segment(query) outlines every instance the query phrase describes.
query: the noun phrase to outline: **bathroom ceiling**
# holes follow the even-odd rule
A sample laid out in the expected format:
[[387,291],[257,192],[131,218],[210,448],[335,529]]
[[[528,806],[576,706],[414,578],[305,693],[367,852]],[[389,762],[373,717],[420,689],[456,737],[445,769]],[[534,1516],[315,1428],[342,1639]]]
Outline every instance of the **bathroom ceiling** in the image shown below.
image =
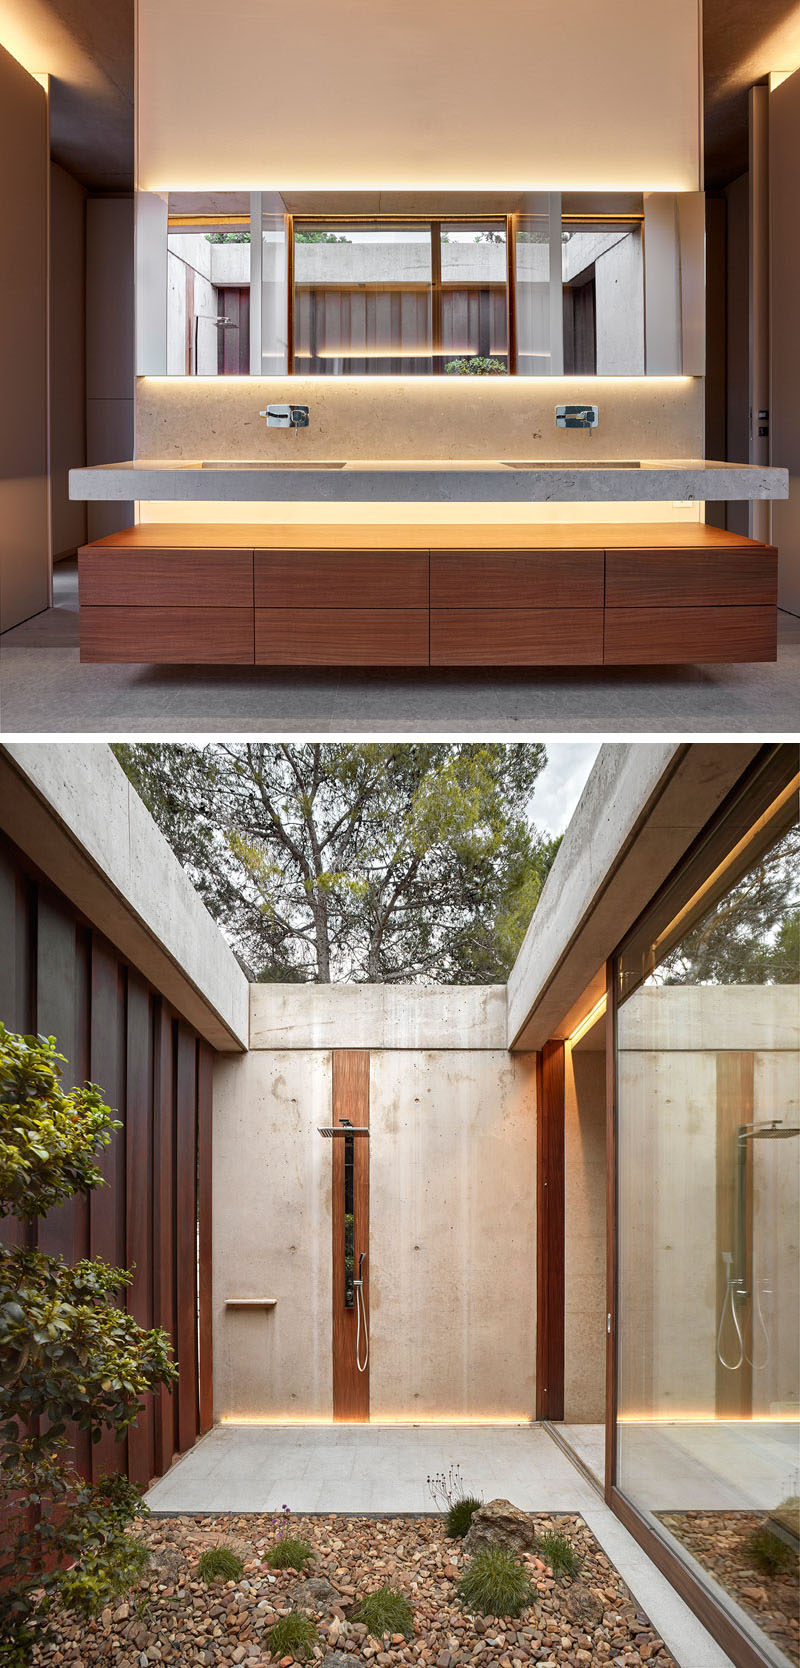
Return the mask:
[[[0,0],[0,40],[31,72],[46,71],[51,75],[51,130],[53,157],[93,190],[130,190],[133,177],[134,0]],[[706,184],[712,189],[739,175],[747,166],[747,88],[773,70],[790,70],[800,63],[800,4],[793,0],[703,0]]]

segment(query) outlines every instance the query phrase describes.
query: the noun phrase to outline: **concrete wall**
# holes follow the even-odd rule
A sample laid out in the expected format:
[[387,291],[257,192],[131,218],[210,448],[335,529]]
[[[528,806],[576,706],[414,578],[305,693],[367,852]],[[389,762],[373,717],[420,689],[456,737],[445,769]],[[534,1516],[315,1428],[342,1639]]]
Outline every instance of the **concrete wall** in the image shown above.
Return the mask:
[[[592,0],[574,0],[567,12],[556,6],[520,7],[516,0],[498,0],[489,13],[481,0],[464,0],[458,10],[420,0],[389,0],[366,18],[362,5],[347,0],[333,15],[327,0],[308,0],[301,12],[276,1],[205,8],[201,30],[191,0],[140,0],[138,14],[138,183],[143,189],[265,186],[378,188],[385,196],[411,185],[459,188],[519,187],[697,189],[700,183],[700,35],[697,0],[674,0],[668,9],[643,8],[636,0],[609,0],[600,11]],[[565,120],[565,99],[588,120]],[[302,88],[291,70],[302,63]]]
[[[533,1418],[535,1403],[535,1218],[536,1094],[533,1056],[509,1057],[505,1045],[502,987],[427,990],[413,987],[251,987],[251,1052],[218,1064],[215,1082],[214,1147],[215,1400],[217,1417],[331,1417],[331,1147],[316,1131],[331,1118],[332,1045],[370,1049],[370,1220],[371,1418]],[[273,1311],[226,1311],[229,1296],[273,1296],[279,1300]]]
[[86,192],[83,186],[61,167],[51,163],[50,180],[50,320],[50,481],[53,560],[73,554],[86,539],[86,504],[70,501],[68,490],[68,470],[86,463],[85,314],[85,214]]
[[43,87],[0,45],[0,200],[3,205],[3,227],[0,239],[0,541],[0,632],[8,629],[48,606],[50,591],[50,545],[48,471],[48,205],[49,159],[47,97]]
[[606,1157],[605,1052],[566,1046],[565,1051],[565,1319],[564,1418],[567,1423],[603,1423],[605,1418],[606,1214]]

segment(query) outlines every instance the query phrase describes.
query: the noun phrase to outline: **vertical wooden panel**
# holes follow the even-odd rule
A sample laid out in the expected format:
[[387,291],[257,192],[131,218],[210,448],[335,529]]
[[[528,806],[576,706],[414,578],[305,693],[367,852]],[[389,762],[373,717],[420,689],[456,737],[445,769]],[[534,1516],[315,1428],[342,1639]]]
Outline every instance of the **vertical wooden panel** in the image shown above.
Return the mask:
[[[141,1327],[148,1328],[153,1324],[152,1204],[152,1076],[150,1002],[149,987],[135,974],[129,971],[127,985],[125,1168],[126,1172],[126,1264],[134,1276],[127,1294],[127,1310]],[[133,1482],[146,1486],[154,1475],[154,1419],[152,1398],[146,1397],[136,1423],[128,1432],[128,1474]]]
[[564,1243],[565,1221],[564,1184],[565,1162],[564,1158],[565,1082],[563,1041],[548,1041],[542,1050],[539,1077],[540,1090],[537,1120],[537,1351],[536,1396],[537,1418],[555,1420],[564,1419]]
[[213,1052],[205,1042],[198,1041],[197,1111],[198,1229],[199,1387],[199,1417],[201,1435],[211,1429],[213,1422],[212,1292],[212,1118]]
[[[154,1003],[153,1026],[153,1137],[154,1219],[153,1226],[154,1320],[169,1336],[176,1354],[175,1295],[174,1189],[175,1185],[173,1018],[164,1001],[158,1000]],[[168,1469],[176,1449],[177,1394],[162,1387],[155,1402],[155,1470],[160,1476]]]
[[[332,1142],[332,1326],[333,1374],[333,1419],[339,1422],[366,1422],[369,1418],[369,1365],[363,1373],[358,1371],[356,1360],[356,1308],[346,1308],[344,1250],[345,1236],[344,1183],[345,1140],[335,1136]],[[369,1052],[365,1050],[334,1050],[332,1057],[332,1119],[334,1126],[345,1116],[357,1127],[369,1127]],[[364,1296],[367,1318],[369,1313],[369,1137],[357,1136],[354,1140],[354,1257],[356,1274],[361,1251],[367,1253],[364,1269]]]
[[178,1027],[176,1089],[176,1192],[177,1334],[180,1375],[178,1390],[178,1433],[180,1450],[184,1452],[192,1445],[198,1433],[197,1332],[197,1253],[196,1114],[197,1075],[195,1034],[180,1020]]
[[[102,1091],[108,1104],[124,1124],[124,977],[119,963],[110,946],[93,933],[91,955],[90,1076]],[[97,1160],[106,1184],[94,1190],[90,1198],[90,1254],[117,1266],[125,1265],[125,1155],[124,1132],[119,1130]],[[103,1432],[98,1442],[92,1444],[92,1478],[96,1481],[103,1475],[125,1471],[127,1461],[126,1440],[117,1443],[110,1432]]]
[[[739,1127],[753,1122],[754,1094],[754,1057],[752,1052],[726,1051],[716,1055],[716,1304],[715,1337],[719,1329],[724,1307],[726,1320],[721,1344],[728,1359],[734,1359],[738,1345],[729,1302],[726,1298],[727,1283],[723,1252],[734,1255],[733,1272],[735,1276],[738,1137]],[[717,1356],[715,1364],[715,1410],[717,1418],[750,1417],[752,1410],[752,1367],[745,1357],[737,1370],[725,1369]],[[748,1221],[744,1226],[747,1266],[744,1279],[749,1279],[752,1223]],[[740,1303],[737,1313],[741,1327],[748,1313],[747,1305]],[[747,1160],[752,1163],[752,1143],[747,1143]]]
[[606,963],[606,1283],[607,1305],[606,1341],[605,1471],[604,1492],[606,1501],[610,1504],[616,1480],[617,1356],[617,1217],[618,1169],[616,1066],[616,983],[615,962],[613,957]]

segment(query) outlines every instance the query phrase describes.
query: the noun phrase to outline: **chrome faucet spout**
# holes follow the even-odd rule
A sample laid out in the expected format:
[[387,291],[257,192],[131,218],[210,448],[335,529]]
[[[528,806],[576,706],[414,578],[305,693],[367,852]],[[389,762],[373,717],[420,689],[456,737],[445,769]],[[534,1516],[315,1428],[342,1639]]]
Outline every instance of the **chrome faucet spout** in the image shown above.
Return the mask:
[[288,404],[270,404],[266,409],[259,412],[259,416],[265,418],[268,427],[293,428],[296,434],[300,429],[309,426],[309,406],[303,405],[286,403]]

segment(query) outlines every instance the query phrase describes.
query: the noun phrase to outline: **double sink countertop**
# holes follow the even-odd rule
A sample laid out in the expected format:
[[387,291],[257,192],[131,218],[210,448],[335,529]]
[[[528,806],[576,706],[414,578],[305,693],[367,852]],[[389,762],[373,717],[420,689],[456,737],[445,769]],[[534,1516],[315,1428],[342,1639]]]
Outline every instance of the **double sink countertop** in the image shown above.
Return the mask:
[[788,498],[788,471],[782,468],[697,459],[661,460],[476,460],[311,460],[289,454],[285,458],[256,460],[131,460],[69,470],[70,499],[83,501],[110,500],[211,502],[240,501],[373,502],[496,502],[583,501],[587,502],[775,500]]

